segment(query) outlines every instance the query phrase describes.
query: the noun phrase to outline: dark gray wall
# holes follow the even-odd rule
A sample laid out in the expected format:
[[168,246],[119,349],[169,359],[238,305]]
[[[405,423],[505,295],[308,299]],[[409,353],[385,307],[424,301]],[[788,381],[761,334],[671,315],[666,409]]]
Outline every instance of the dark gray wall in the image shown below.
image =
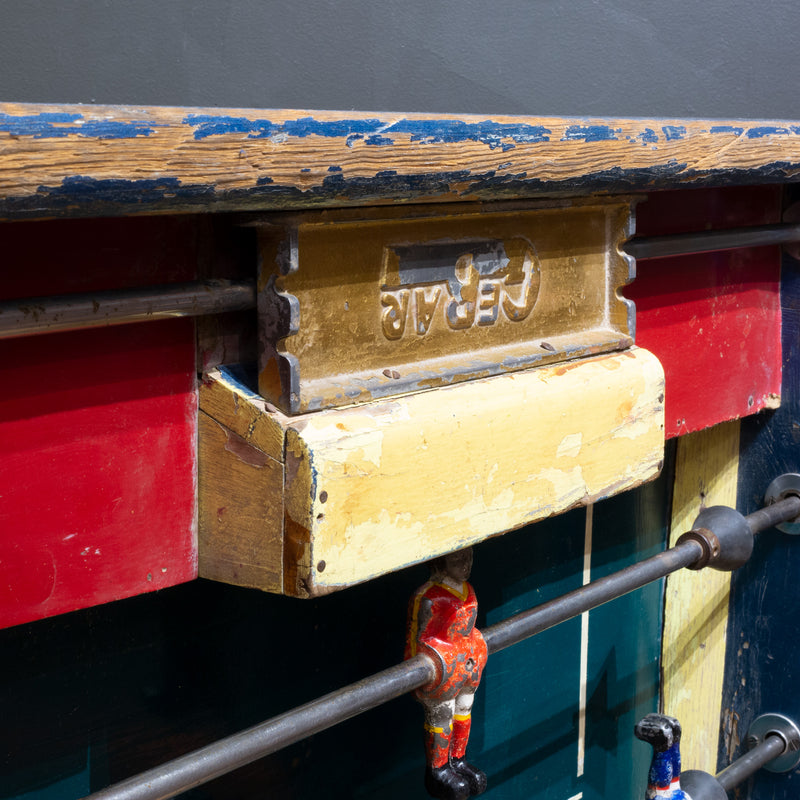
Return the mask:
[[298,0],[278,3],[271,0],[26,0],[0,0],[0,101],[102,103],[418,111],[492,114],[797,118],[798,39],[800,4],[795,0],[489,0]]

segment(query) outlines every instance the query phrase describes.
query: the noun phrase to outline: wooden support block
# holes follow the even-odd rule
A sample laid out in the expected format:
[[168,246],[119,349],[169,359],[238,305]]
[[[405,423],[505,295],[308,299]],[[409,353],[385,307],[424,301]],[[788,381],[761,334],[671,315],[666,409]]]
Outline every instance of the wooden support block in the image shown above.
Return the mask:
[[200,577],[277,592],[282,591],[282,516],[283,465],[201,411],[199,415],[199,547]]
[[[315,597],[483,540],[578,505],[590,503],[640,484],[659,473],[663,456],[663,372],[657,359],[643,349],[632,350],[516,372],[411,395],[293,417],[270,414],[284,432],[284,470],[282,542],[283,593]],[[201,574],[208,575],[205,565],[217,546],[230,551],[239,547],[203,533],[209,516],[201,512]],[[220,451],[224,437],[218,436],[200,452]],[[201,481],[200,508],[213,506],[204,495],[208,485]],[[274,591],[274,582],[260,588]],[[230,574],[223,580],[239,582]],[[268,524],[278,526],[272,514]],[[252,496],[263,490],[253,486]]]

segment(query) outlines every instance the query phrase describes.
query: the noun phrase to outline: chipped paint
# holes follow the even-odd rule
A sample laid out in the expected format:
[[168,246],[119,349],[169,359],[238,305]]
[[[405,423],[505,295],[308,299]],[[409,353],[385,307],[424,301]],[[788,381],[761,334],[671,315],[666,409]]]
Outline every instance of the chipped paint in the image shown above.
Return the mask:
[[687,130],[685,126],[677,125],[662,125],[662,130],[667,142],[682,140],[687,134]]
[[746,133],[748,139],[753,139],[762,138],[768,136],[786,136],[790,135],[790,129],[785,127],[767,126],[759,126],[748,129],[747,134]]
[[[410,200],[440,201],[529,197],[542,193],[620,192],[680,186],[781,182],[800,180],[800,125],[791,122],[681,121],[458,116],[238,110],[58,106],[0,103],[0,214],[4,218],[126,214],[159,211],[279,209]],[[512,173],[506,153],[514,153]]]
[[0,113],[0,132],[10,133],[14,137],[31,136],[36,139],[63,138],[72,134],[101,140],[134,138],[140,136],[150,136],[159,125],[155,122],[132,120],[86,120],[82,114],[74,113],[43,112],[39,114],[18,116]]
[[[305,460],[286,474],[287,494],[293,494],[292,484],[307,485],[304,471],[310,468],[326,496],[308,501],[305,517],[291,516],[309,534],[314,563],[325,560],[325,571],[313,575],[313,592],[348,585],[480,540],[581,503],[631,487],[656,474],[663,456],[663,375],[657,361],[643,350],[632,350],[629,355],[615,354],[588,359],[561,373],[556,367],[544,367],[359,407],[317,412],[298,419],[308,422],[298,431],[293,453],[303,452]],[[376,430],[381,432],[379,459],[365,451],[365,441],[373,443]],[[624,425],[637,432],[635,436],[617,435]],[[521,417],[537,424],[519,426]],[[615,361],[616,369],[608,369],[607,361]],[[294,497],[309,497],[305,489]],[[622,402],[633,393],[634,403]],[[560,469],[559,458],[568,462]]]
[[612,141],[617,139],[617,134],[621,132],[619,129],[616,130],[609,126],[605,125],[570,125],[565,131],[561,141],[583,141],[588,143],[606,141]]
[[582,432],[567,434],[562,440],[557,448],[556,455],[559,458],[574,458],[578,456],[580,452],[583,439]]

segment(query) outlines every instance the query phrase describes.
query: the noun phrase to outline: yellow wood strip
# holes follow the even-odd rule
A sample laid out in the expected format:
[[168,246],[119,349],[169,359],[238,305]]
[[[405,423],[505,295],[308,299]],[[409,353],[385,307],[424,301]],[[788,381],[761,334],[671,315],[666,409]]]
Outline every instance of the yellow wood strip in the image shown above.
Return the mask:
[[[727,626],[730,574],[709,569],[699,572],[683,570],[668,577],[666,587],[662,664],[663,676],[662,691],[664,712],[679,719],[683,727],[682,757],[685,768],[701,769],[714,774],[716,769]],[[674,545],[679,535],[690,529],[701,508],[716,505],[736,506],[739,444],[739,421],[731,421],[678,439],[670,545]]]
[[559,193],[618,192],[679,186],[795,181],[800,171],[800,124],[780,121],[596,119],[275,110],[16,104],[0,104],[0,218],[146,213],[155,211],[224,210],[366,205],[401,200],[449,201],[498,199]]

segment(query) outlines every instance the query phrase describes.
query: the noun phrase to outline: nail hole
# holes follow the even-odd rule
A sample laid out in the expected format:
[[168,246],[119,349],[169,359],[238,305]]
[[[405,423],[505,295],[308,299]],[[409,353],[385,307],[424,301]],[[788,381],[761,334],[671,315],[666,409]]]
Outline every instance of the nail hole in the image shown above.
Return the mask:
[[320,560],[318,564],[317,565],[317,570],[318,572],[322,572],[324,571],[326,567],[326,563],[324,560]]
[[323,490],[319,495],[319,499],[321,503],[325,503],[328,499],[328,495],[327,491]]

